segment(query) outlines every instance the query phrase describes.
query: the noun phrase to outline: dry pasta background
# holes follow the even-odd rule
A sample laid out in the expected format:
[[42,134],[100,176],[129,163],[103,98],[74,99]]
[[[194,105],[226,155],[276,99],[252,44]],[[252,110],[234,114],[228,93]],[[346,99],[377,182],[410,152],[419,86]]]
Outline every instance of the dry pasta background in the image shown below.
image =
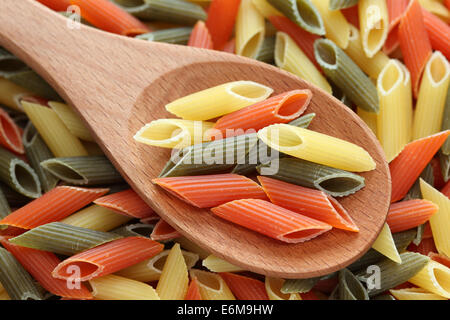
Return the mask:
[[[386,223],[371,249],[360,259],[338,272],[313,279],[276,279],[249,272],[212,255],[185,238],[159,217],[126,183],[104,155],[78,117],[43,79],[8,51],[0,49],[0,300],[80,299],[275,300],[364,300],[375,299],[420,300],[446,300],[450,298],[450,143],[447,138],[450,133],[450,0],[58,0],[37,0],[69,18],[110,32],[141,39],[225,51],[273,64],[312,83],[333,95],[357,113],[373,131],[385,151],[392,177],[392,199]],[[332,227],[358,232],[350,216],[334,198],[354,193],[364,187],[364,178],[348,170],[286,156],[281,158],[278,174],[257,177],[260,184],[237,174],[218,174],[225,171],[244,175],[270,166],[270,162],[253,165],[193,166],[169,162],[155,183],[180,195],[197,207],[214,207],[214,214],[224,214],[233,205],[249,206],[248,198],[254,198],[252,205],[295,211],[301,202],[304,210],[313,212],[321,233]],[[183,119],[162,119],[154,125],[160,135],[167,123],[192,131],[191,121],[223,117],[217,122],[205,122],[207,127],[223,131],[234,126],[257,129],[259,139],[267,138],[274,125],[308,135],[307,127],[316,115],[304,112],[309,101],[308,90],[296,90],[271,98],[270,88],[265,88],[260,100],[253,102],[260,114],[257,123],[246,113],[245,104],[218,114],[205,103],[197,114],[177,105],[177,100],[167,106],[168,110]],[[186,196],[184,187],[199,184],[205,189],[204,174],[224,183],[233,184],[247,194],[238,198],[225,192],[221,200],[203,197],[200,191]],[[269,106],[294,97],[303,100],[304,107],[290,119],[279,121],[265,118]],[[222,142],[236,149],[251,149],[248,143],[231,137]],[[335,185],[322,183],[332,178],[342,182]],[[187,157],[194,156],[189,150],[192,141],[187,141]],[[144,143],[150,139],[142,133],[137,135]],[[359,171],[372,170],[370,166],[362,166]],[[283,193],[293,194],[286,200]]]

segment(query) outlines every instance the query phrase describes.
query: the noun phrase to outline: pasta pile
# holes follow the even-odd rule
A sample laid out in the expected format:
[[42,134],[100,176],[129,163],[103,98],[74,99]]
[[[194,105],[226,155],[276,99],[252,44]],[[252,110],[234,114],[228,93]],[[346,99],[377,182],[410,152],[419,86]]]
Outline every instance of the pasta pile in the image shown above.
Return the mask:
[[[378,138],[388,160],[392,181],[391,204],[385,225],[373,245],[361,258],[337,272],[312,279],[282,279],[267,277],[244,270],[207,252],[185,238],[157,215],[125,182],[99,148],[81,120],[44,80],[10,52],[0,49],[0,300],[80,299],[119,300],[133,299],[238,300],[448,300],[450,296],[450,143],[448,139],[450,132],[450,2],[446,0],[46,0],[36,0],[72,19],[106,31],[147,41],[159,41],[233,53],[278,66],[332,94],[359,115]],[[154,182],[196,207],[213,209],[211,213],[250,228],[284,242],[312,241],[333,227],[348,232],[359,232],[348,211],[335,200],[360,191],[364,186],[364,179],[358,172],[374,170],[374,162],[364,148],[307,129],[318,114],[308,113],[307,107],[313,97],[309,90],[294,90],[274,95],[271,88],[244,79],[211,88],[171,102],[165,107],[175,117],[153,121],[134,136],[140,142],[173,149],[170,160]],[[258,158],[258,149],[263,143],[267,151],[265,159]],[[204,153],[215,156],[215,163],[202,162]],[[233,156],[227,159],[225,150],[233,150]],[[80,16],[73,12],[78,7]]]

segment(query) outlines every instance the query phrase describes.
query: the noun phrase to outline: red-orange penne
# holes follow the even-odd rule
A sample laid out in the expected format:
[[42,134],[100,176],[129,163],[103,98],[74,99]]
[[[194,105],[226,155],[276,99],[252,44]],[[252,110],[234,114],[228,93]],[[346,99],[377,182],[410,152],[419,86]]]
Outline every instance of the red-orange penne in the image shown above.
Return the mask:
[[47,291],[58,296],[75,299],[91,299],[93,298],[89,290],[81,282],[73,281],[68,282],[64,280],[54,278],[51,273],[60,262],[60,260],[53,253],[15,245],[8,241],[9,237],[1,237],[0,239],[1,243],[20,263]]
[[438,206],[431,202],[427,200],[417,199],[412,199],[414,200],[403,201],[391,204],[387,217],[386,221],[392,233],[404,231],[418,226],[424,223],[429,220],[432,215],[437,212]]
[[257,131],[272,124],[279,123],[287,123],[297,118],[304,113],[312,98],[312,94],[310,90],[307,89],[303,90],[295,90],[289,91],[252,105],[221,117],[214,125],[214,130],[219,130],[224,138],[234,136],[239,134],[243,134],[250,129]]
[[112,2],[105,0],[70,0],[72,4],[79,7],[83,18],[94,26],[105,31],[127,36],[134,36],[152,31],[148,27],[139,20]]
[[436,189],[441,189],[445,184],[445,182],[442,173],[441,165],[439,159],[438,160],[435,156],[430,162],[433,172],[433,176],[434,182],[433,184]]
[[360,230],[353,221],[345,209],[340,205],[338,201],[321,191],[295,185],[278,180],[258,175],[258,179],[271,202],[277,205],[292,211],[326,223],[336,228],[356,232]]
[[439,51],[450,61],[450,26],[433,14],[422,8],[422,13],[425,27],[428,33],[428,34],[432,48]]
[[163,219],[160,219],[155,225],[150,237],[151,237],[152,240],[159,241],[166,241],[181,237],[181,234]]
[[219,273],[230,289],[235,297],[239,300],[269,300],[266,290],[265,285],[262,281],[248,277],[227,272],[222,272],[224,273]]
[[288,243],[298,243],[306,241],[316,237],[330,230],[331,226],[320,221],[304,216],[263,200],[257,199],[243,199],[230,202],[211,209],[214,214],[224,219],[267,236]]
[[94,203],[100,206],[105,207],[114,211],[118,213],[130,216],[136,218],[141,219],[158,218],[158,216],[134,190],[130,189],[104,196],[95,200]]
[[211,36],[208,29],[203,21],[198,21],[194,27],[192,31],[188,42],[188,46],[200,48],[211,49],[213,49],[213,44]]
[[53,277],[66,280],[70,278],[74,269],[79,269],[80,281],[85,281],[105,275],[110,274],[150,258],[163,251],[163,245],[150,239],[143,237],[127,237],[110,242],[93,248],[75,255],[63,261],[56,266],[52,273]]
[[342,9],[341,8],[341,12],[345,17],[348,22],[352,24],[356,27],[359,28],[360,24],[359,21],[359,17],[358,6],[356,5],[348,8]]
[[230,53],[235,53],[236,48],[235,47],[236,45],[235,38],[233,38],[227,42],[223,48],[222,51]]
[[194,277],[191,281],[188,288],[185,298],[185,300],[202,300],[202,299],[198,285],[198,282],[196,277]]
[[427,137],[416,140],[406,145],[402,151],[389,165],[391,174],[392,186],[391,203],[396,202],[404,198],[407,193],[426,166],[431,160],[450,134],[450,130],[448,130]]
[[53,189],[42,196],[10,214],[0,221],[0,225],[6,225],[13,226],[25,229],[31,229],[44,224],[61,220],[69,215],[82,208],[96,199],[107,193],[110,189],[98,188],[85,188],[65,186],[60,186]]
[[177,177],[157,178],[152,181],[179,198],[192,205],[201,208],[208,208],[220,205],[230,201],[247,198],[260,199],[267,199],[263,190],[259,185],[249,178],[235,174],[219,174],[215,175],[193,176]]
[[399,42],[405,64],[410,72],[414,96],[417,98],[421,76],[428,60],[432,53],[431,45],[423,19],[422,10],[420,5],[417,0],[412,0],[409,4],[404,14],[401,19],[399,27]]
[[450,179],[441,190],[441,194],[442,193],[448,197],[449,199],[450,197]]
[[309,59],[317,68],[318,70],[322,70],[317,62],[315,58],[314,49],[314,42],[321,37],[306,31],[285,16],[271,16],[267,18],[277,30],[285,33],[289,35]]
[[449,11],[450,9],[450,0],[445,0],[445,4],[448,9]]
[[0,236],[11,236],[13,237],[18,236],[22,234],[27,231],[29,230],[25,229],[24,229],[12,226],[8,226],[6,229],[0,230]]
[[402,16],[406,10],[409,0],[387,0],[386,2],[388,11],[389,21],[389,30],[388,37],[385,42],[383,50],[385,54],[390,54],[397,49],[399,45],[398,34],[398,26]]
[[208,17],[206,21],[206,25],[211,35],[215,50],[222,50],[225,45],[231,37],[234,27],[240,3],[240,0],[213,0],[209,8],[208,13]]
[[67,9],[70,5],[70,0],[36,0],[39,2],[43,4],[51,9],[55,11],[66,11]]
[[7,112],[0,108],[0,145],[13,152],[19,154],[24,154],[24,149],[21,136],[21,131],[15,123],[10,117]]
[[425,239],[422,239],[422,240],[419,245],[420,246],[417,246],[413,243],[410,244],[407,249],[409,251],[415,252],[419,253],[423,255],[428,255],[433,252],[437,254],[437,249],[435,245],[434,240],[433,238],[429,238]]
[[450,268],[450,258],[444,255],[445,254],[441,254],[434,252],[429,252],[428,255],[431,259]]

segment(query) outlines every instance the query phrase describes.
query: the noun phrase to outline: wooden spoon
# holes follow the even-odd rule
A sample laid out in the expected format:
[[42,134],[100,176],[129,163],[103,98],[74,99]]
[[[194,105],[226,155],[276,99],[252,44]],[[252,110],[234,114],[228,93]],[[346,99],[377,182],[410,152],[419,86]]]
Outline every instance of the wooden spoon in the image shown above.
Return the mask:
[[[67,102],[78,112],[105,153],[131,186],[159,215],[190,240],[212,253],[244,269],[274,277],[291,278],[305,278],[319,276],[339,270],[354,261],[369,249],[385,222],[391,192],[389,171],[382,149],[370,129],[352,111],[330,95],[295,76],[267,64],[221,52],[144,41],[111,34],[83,26],[79,29],[68,28],[67,19],[32,0],[2,0],[0,4],[0,44],[19,57],[48,81]],[[172,117],[163,106],[177,98],[223,83],[237,80],[252,80],[274,88],[276,94],[293,89],[310,88],[314,95],[308,111],[316,113],[311,129],[350,141],[365,148],[376,161],[377,169],[364,174],[367,187],[353,195],[340,199],[341,204],[347,209],[360,229],[359,234],[335,229],[303,244],[285,244],[215,217],[207,210],[197,209],[177,199],[151,183],[169,158],[169,150],[138,144],[132,137],[144,124],[156,119]]]

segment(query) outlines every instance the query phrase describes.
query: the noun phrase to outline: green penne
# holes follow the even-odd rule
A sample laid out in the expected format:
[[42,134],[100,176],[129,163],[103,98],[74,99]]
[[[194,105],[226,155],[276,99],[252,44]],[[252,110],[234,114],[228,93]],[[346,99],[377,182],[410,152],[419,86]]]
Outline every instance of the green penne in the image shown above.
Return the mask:
[[373,272],[368,272],[364,270],[357,274],[356,277],[367,285],[369,296],[375,296],[407,281],[423,268],[428,262],[430,258],[421,254],[413,252],[405,252],[400,254],[402,263],[398,264],[389,259],[384,259],[376,265]]
[[189,39],[192,29],[191,27],[182,27],[178,28],[175,28],[159,30],[144,34],[136,36],[136,38],[149,41],[163,42],[167,43],[174,44],[186,45]]
[[339,280],[339,290],[338,288],[339,293],[338,295],[340,300],[369,300],[369,296],[367,291],[359,280],[355,276],[352,272],[345,268],[341,270],[340,269],[338,278]]
[[5,217],[10,213],[11,213],[11,209],[5,195],[0,186],[0,219],[4,218]]
[[143,1],[129,0],[111,0],[115,3],[121,6],[127,12],[143,20],[153,20],[184,25],[194,25],[199,20],[206,20],[207,15],[204,9],[200,6],[190,2],[181,0],[147,0]]
[[52,222],[32,229],[16,237],[10,239],[9,241],[17,245],[40,250],[52,252],[58,254],[70,256],[105,243],[121,238],[121,235],[109,232],[105,232],[88,229],[74,226],[58,222]]
[[29,161],[31,166],[35,171],[40,181],[43,192],[47,192],[57,186],[58,180],[57,178],[41,167],[40,163],[43,161],[54,157],[54,156],[45,143],[31,122],[29,122],[24,131],[23,138],[23,143],[27,157]]
[[[251,149],[249,157],[251,159],[258,159],[258,164],[247,163],[243,164],[239,164],[233,169],[232,173],[244,175],[248,175],[256,173],[256,167],[262,163],[262,159],[258,156],[259,150],[263,145],[265,151],[267,149],[268,154],[272,155],[271,148],[266,145],[261,141],[258,141],[258,145]],[[316,115],[315,113],[310,113],[293,120],[288,124],[303,128],[308,128],[310,124]],[[277,152],[273,154],[275,158],[286,156]],[[273,159],[269,156],[267,162]]]
[[261,47],[255,59],[269,64],[273,64],[274,62],[275,39],[275,36],[270,36],[272,37],[267,37],[265,38]]
[[0,181],[0,189],[2,190],[5,197],[8,203],[12,208],[16,207],[20,207],[28,203],[33,199],[28,197],[27,197],[15,191],[5,184]]
[[329,9],[332,10],[338,10],[347,8],[351,7],[355,5],[360,1],[358,0],[329,0]]
[[322,18],[320,14],[314,5],[308,0],[269,0],[267,1],[280,11],[287,17],[301,27],[307,31],[314,34],[321,35],[325,35],[325,29],[324,24]]
[[352,194],[364,187],[366,181],[363,177],[353,173],[342,170],[329,167],[304,160],[295,158],[281,158],[259,166],[256,168],[260,174],[264,175],[263,167],[275,167],[277,164],[272,162],[278,161],[278,168],[278,172],[270,176],[277,179],[302,186],[317,189],[325,192],[335,197],[340,197]]
[[24,63],[19,59],[8,51],[1,47],[0,48],[0,76],[4,77],[11,73],[28,69],[28,68],[25,63]]
[[30,69],[26,69],[10,73],[4,76],[7,79],[24,88],[29,90],[39,96],[47,99],[60,101],[61,99],[54,89],[40,76],[37,73]]
[[58,158],[54,158],[42,161],[41,166],[50,173],[59,179],[71,184],[80,185],[91,185],[110,184],[122,182],[123,180],[120,174],[106,157],[102,156],[79,156],[81,157]]
[[111,231],[111,233],[114,233],[125,237],[136,236],[142,236],[147,237],[149,238],[154,228],[154,225],[148,224],[139,223],[135,224],[131,224],[120,227]]
[[442,176],[445,182],[446,182],[449,180],[450,174],[450,155],[446,155],[442,152],[440,152],[439,155],[440,162],[441,168]]
[[2,181],[14,190],[30,198],[38,198],[41,194],[41,186],[37,175],[33,169],[26,163],[5,149],[0,147],[0,180]]
[[[443,117],[441,130],[444,131],[450,129],[450,85],[447,92],[447,94]],[[450,138],[447,138],[446,142],[445,142],[441,148],[442,153],[446,155],[450,155]]]
[[314,277],[316,278],[302,279],[287,279],[283,284],[282,289],[281,287],[281,292],[285,294],[298,293],[305,293],[310,291],[316,284],[321,278],[322,277]]
[[414,184],[408,192],[404,199],[405,200],[418,199],[422,199],[422,196],[420,188],[420,179],[422,179],[431,185],[434,185],[434,176],[433,169],[431,165],[432,164],[428,164],[422,172],[419,178],[416,180]]
[[12,300],[42,300],[43,296],[39,287],[30,275],[16,259],[13,255],[4,248],[0,248],[0,283],[1,283]]
[[417,246],[419,246],[422,240],[425,228],[425,224],[420,224],[416,229],[416,236],[413,240],[412,243]]
[[328,78],[337,86],[341,89],[343,93],[355,103],[359,107],[368,112],[378,113],[379,109],[379,101],[376,87],[369,78],[351,59],[349,56],[332,41],[328,39],[317,39],[314,44],[315,58]]
[[354,103],[348,97],[348,96],[343,93],[342,90],[333,83],[330,80],[330,83],[332,87],[333,96],[337,99],[339,100],[348,107],[352,109],[354,107]]
[[182,149],[172,157],[163,169],[159,177],[168,177],[192,175],[199,175],[228,172],[238,164],[242,164],[249,163],[250,159],[248,157],[249,151],[256,145],[258,141],[256,133],[237,136],[211,142],[199,144]]

